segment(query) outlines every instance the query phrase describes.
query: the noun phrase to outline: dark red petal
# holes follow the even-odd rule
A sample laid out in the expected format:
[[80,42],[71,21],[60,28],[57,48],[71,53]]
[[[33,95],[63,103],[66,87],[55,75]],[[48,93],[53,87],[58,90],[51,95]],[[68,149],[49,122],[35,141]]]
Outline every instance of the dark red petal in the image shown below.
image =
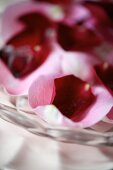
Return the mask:
[[58,35],[57,33],[58,37],[57,38],[60,45],[66,50],[86,50],[90,48],[98,45],[99,43],[100,45],[100,39],[96,34],[95,32],[85,27],[83,22],[77,24],[72,26],[73,27],[69,26],[68,26],[64,24],[59,24],[58,31]]
[[[46,59],[47,58],[50,51],[50,46],[47,39],[46,32],[48,28],[49,30],[52,26],[51,22],[44,16],[40,14],[36,13],[32,13],[30,14],[26,14],[26,15],[19,18],[19,20],[25,24],[25,29],[21,32],[16,35],[11,39],[7,42],[7,46],[1,50],[1,58],[5,63],[11,71],[15,77],[24,78],[22,77],[26,76],[40,66]],[[8,51],[10,46],[11,46],[10,51]]]
[[108,64],[109,63],[102,63],[104,64],[96,65],[95,68],[96,72],[99,77],[104,84],[109,88],[112,90],[113,93],[113,66]]
[[112,42],[113,38],[113,3],[107,2],[109,3],[105,2],[92,2],[90,1],[86,3],[85,6],[89,9],[92,14],[93,19],[95,19],[95,29],[98,29],[99,32],[103,37],[104,38],[107,40]]
[[73,0],[35,0],[33,1],[42,2],[46,2],[56,4],[68,4]]
[[87,88],[88,84],[87,84],[81,80],[72,75],[68,75],[70,76],[66,76],[59,78],[55,79],[56,96],[55,97],[53,103],[61,112],[63,114],[67,117],[75,121],[79,121],[83,119],[85,116],[85,112],[94,101],[95,100],[95,96],[92,93],[91,88]]
[[47,45],[46,45],[42,47],[38,53],[34,52],[29,46],[27,47],[28,46],[17,48],[11,48],[11,51],[9,51],[7,50],[11,47],[9,46],[7,46],[3,48],[0,52],[0,57],[2,60],[6,65],[15,77],[22,78],[26,76],[39,67],[46,59],[50,52],[50,47]]
[[112,107],[109,113],[106,115],[108,119],[113,120],[113,107]]
[[[87,7],[90,9],[91,5],[93,8],[97,7],[103,10],[104,10],[105,13],[112,19],[113,19],[113,4],[112,0],[111,2],[107,0],[105,1],[100,1],[96,2],[98,1],[93,1],[89,0],[88,2],[88,0],[85,2]],[[96,13],[98,11],[94,11],[96,15]]]
[[25,15],[20,17],[19,20],[19,22],[23,23],[25,27],[25,29],[21,32],[16,35],[6,43],[9,44],[10,44],[16,47],[27,45],[29,45],[34,48],[37,45],[43,45],[41,44],[45,41],[47,36],[46,37],[47,31],[48,29],[53,28],[53,23],[47,18],[43,15],[39,13],[35,13],[37,12],[33,13],[29,13]]

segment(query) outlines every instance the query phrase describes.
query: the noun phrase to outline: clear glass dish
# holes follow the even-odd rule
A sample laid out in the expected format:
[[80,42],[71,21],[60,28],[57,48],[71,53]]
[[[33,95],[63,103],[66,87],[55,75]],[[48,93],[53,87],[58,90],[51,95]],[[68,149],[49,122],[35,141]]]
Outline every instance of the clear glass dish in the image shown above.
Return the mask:
[[36,115],[31,111],[25,108],[25,101],[27,104],[27,98],[25,97],[8,97],[7,99],[7,103],[6,100],[4,105],[4,103],[0,103],[0,118],[4,119],[4,120],[9,122],[18,126],[20,126],[28,131],[33,134],[45,137],[50,138],[53,140],[59,141],[60,142],[80,144],[94,146],[103,146],[101,145],[108,146],[113,146],[113,132],[108,132],[100,133],[102,132],[97,132],[89,128],[87,129],[71,128],[65,127],[53,126],[49,124]]
[[[5,122],[5,127],[7,132],[5,137],[5,144],[1,143],[0,142],[1,148],[3,144],[3,146],[1,153],[3,152],[0,156],[3,159],[0,161],[0,165],[2,169],[7,169],[26,170],[34,169],[32,170],[38,169],[57,170],[98,170],[96,169],[103,170],[111,170],[113,167],[113,132],[100,133],[90,129],[76,129],[53,126],[42,120],[33,113],[27,108],[27,100],[26,96],[20,97],[9,96],[1,91],[0,98],[3,100],[0,100],[0,120],[3,120],[0,125],[0,129],[4,130],[2,129],[3,122]],[[3,148],[7,149],[6,153],[10,158],[6,158],[6,154],[4,153]],[[17,141],[17,145],[13,144]],[[19,141],[22,141],[18,144],[18,143]],[[11,155],[9,154],[11,151]],[[1,139],[2,142],[2,136]]]

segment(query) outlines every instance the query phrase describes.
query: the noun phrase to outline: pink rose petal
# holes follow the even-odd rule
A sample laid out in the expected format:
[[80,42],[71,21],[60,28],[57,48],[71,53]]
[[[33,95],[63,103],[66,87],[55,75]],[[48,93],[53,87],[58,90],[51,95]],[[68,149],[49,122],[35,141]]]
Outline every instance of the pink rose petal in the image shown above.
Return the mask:
[[[43,77],[43,82],[42,80],[39,82],[43,83],[36,87],[40,79],[36,79],[38,80],[30,87],[29,94],[29,101],[35,112],[38,113],[38,110],[40,106],[40,102],[41,102],[41,106],[45,106],[49,104],[52,104],[56,106],[60,112],[59,115],[61,114],[62,116],[61,122],[60,120],[60,125],[72,126],[79,127],[88,127],[96,123],[102,119],[110,110],[113,106],[113,99],[109,92],[104,87],[100,86],[92,86],[90,92],[90,89],[88,85],[84,86],[82,85],[82,81],[78,79],[78,78],[74,80],[74,76],[68,76],[63,78],[63,77],[55,79],[54,76],[51,80],[51,76],[49,77]],[[48,92],[44,92],[48,90],[45,86],[45,85],[47,81],[47,88],[49,84],[50,84]],[[73,85],[73,81],[77,82]],[[74,87],[75,89],[76,92],[74,92]],[[66,80],[68,78],[71,80]],[[58,80],[58,84],[56,84],[57,82]],[[40,95],[44,95],[43,97]],[[85,87],[86,89],[82,88]],[[55,81],[54,83],[52,82]],[[46,97],[47,94],[47,99]],[[79,99],[80,96],[80,101]],[[40,115],[41,117],[41,112]]]
[[[24,1],[26,2],[20,2],[13,5],[11,5],[3,12],[2,17],[2,24],[1,33],[3,41],[4,42],[5,42],[11,38],[13,36],[24,29],[25,27],[25,25],[17,19],[19,18],[19,17],[27,14],[28,13],[36,13],[38,12],[46,16],[51,20],[55,21],[55,18],[50,16],[50,10],[54,8],[54,6],[50,4],[48,4],[42,3],[44,4],[38,3],[38,4],[34,2],[28,1]],[[56,20],[60,20],[63,18],[58,18],[60,19],[56,19]]]
[[35,79],[41,75],[53,74],[53,73],[57,74],[61,72],[61,59],[60,48],[58,52],[58,47],[56,50],[53,46],[53,49],[50,55],[49,56],[47,61],[37,69],[28,76],[23,79],[18,79],[13,76],[9,70],[0,59],[0,66],[1,70],[0,75],[0,84],[4,86],[8,92],[9,93],[16,95],[27,94],[30,86]]
[[55,93],[54,88],[54,81],[50,79],[52,78],[48,78],[48,76],[43,78],[43,76],[41,77],[39,77],[38,80],[33,83],[32,88],[33,91],[31,93],[31,88],[29,91],[29,100],[31,101],[30,103],[33,108],[36,108],[38,106],[46,105],[51,103],[52,99],[55,94],[53,93]]
[[[54,6],[50,4],[40,4],[42,3],[37,4],[32,2],[22,2],[14,5],[9,6],[2,16],[2,36],[5,46],[1,49],[0,54],[0,67],[3,68],[0,74],[0,84],[4,86],[8,92],[15,95],[26,94],[32,82],[37,77],[41,75],[51,73],[55,73],[60,71],[60,59],[61,55],[60,52],[60,48],[55,49],[53,43],[53,34],[51,37],[52,31],[55,25],[53,21],[54,19],[50,18],[49,10]],[[7,50],[6,50],[8,46],[13,48],[13,52],[7,54]],[[27,52],[24,54],[20,54],[19,49],[21,52],[24,47]],[[4,78],[4,72],[6,76]]]

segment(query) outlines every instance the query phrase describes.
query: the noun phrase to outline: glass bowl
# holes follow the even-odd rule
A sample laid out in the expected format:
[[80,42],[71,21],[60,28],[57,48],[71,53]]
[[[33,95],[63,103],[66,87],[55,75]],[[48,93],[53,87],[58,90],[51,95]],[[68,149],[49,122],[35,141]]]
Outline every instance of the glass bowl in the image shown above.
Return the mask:
[[13,170],[32,170],[30,169],[37,170],[45,169],[50,170],[98,170],[96,169],[103,170],[111,170],[113,167],[113,132],[109,132],[101,133],[90,129],[75,129],[57,126],[53,126],[42,120],[33,113],[30,110],[27,105],[27,97],[25,96],[21,97],[9,96],[1,90],[0,95],[0,134],[1,138],[0,143],[0,148],[1,152],[0,157],[0,168],[4,170],[4,169]]

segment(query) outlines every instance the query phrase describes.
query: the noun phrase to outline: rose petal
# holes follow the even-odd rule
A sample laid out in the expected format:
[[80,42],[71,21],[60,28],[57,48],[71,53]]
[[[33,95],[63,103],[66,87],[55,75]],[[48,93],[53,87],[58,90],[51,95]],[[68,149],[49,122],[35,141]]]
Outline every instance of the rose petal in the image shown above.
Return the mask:
[[103,121],[110,123],[112,123],[113,125],[113,107],[112,107],[109,113],[108,113]]
[[86,2],[85,5],[90,11],[92,14],[93,19],[94,17],[95,23],[95,27],[103,37],[105,39],[112,42],[113,36],[113,26],[112,22],[113,12],[112,14],[113,8],[113,4],[109,2],[107,3],[108,2],[104,2],[88,1],[90,2]]
[[35,108],[38,106],[47,105],[51,103],[52,99],[55,94],[54,87],[54,82],[51,78],[50,76],[49,79],[47,75],[47,77],[42,77],[44,76],[40,77],[32,84],[32,85],[29,90],[29,100],[32,107]]
[[106,115],[107,115],[113,106],[113,98],[107,90],[106,88],[99,86],[95,87],[93,89],[93,93],[96,97],[97,96],[96,102],[95,102],[89,110],[87,115],[84,120],[83,120],[80,122],[83,127],[91,126],[92,125],[99,121]]
[[[58,47],[56,50],[53,46],[53,49],[46,62],[33,72],[30,75],[23,79],[18,79],[13,76],[9,70],[0,59],[0,66],[1,70],[0,75],[0,84],[4,86],[8,92],[9,93],[16,95],[27,94],[30,86],[35,79],[41,75],[53,74],[57,74],[61,72],[61,59],[60,48],[58,51]],[[5,78],[4,76],[5,74]]]
[[86,27],[83,21],[83,23],[74,24],[73,26],[70,26],[63,23],[60,23],[58,27],[57,36],[58,43],[61,45],[64,50],[70,51],[74,50],[72,51],[87,51],[87,50],[100,44],[101,40],[101,38],[102,37],[98,36],[97,31],[91,29]]
[[97,75],[103,83],[110,91],[113,96],[113,76],[112,78],[113,72],[113,66],[106,62],[103,63],[99,65],[96,65],[95,68]]
[[[29,10],[29,13],[27,13],[21,16],[21,15],[16,18],[18,20],[23,23],[23,24],[25,28],[20,32],[9,39],[5,45],[5,46],[1,51],[0,56],[1,54],[1,59],[3,60],[14,76],[18,77],[19,78],[23,78],[40,66],[47,58],[51,50],[49,39],[50,38],[52,42],[52,39],[48,36],[46,35],[48,30],[48,29],[53,28],[54,23],[52,22],[45,16],[38,11],[30,12]],[[11,48],[12,46],[12,50]]]
[[77,122],[82,121],[80,120],[84,118],[85,109],[86,111],[90,105],[94,102],[95,98],[95,97],[92,93],[90,87],[90,85],[86,83],[72,75],[68,75],[60,78],[55,79],[55,88],[56,94],[54,98],[53,103],[60,111],[63,115]]
[[[5,42],[11,38],[13,36],[24,29],[25,27],[25,25],[18,20],[19,17],[28,14],[26,13],[38,12],[46,16],[51,20],[54,21],[61,20],[63,16],[63,15],[62,11],[60,17],[53,17],[52,18],[52,13],[50,16],[50,11],[54,9],[55,8],[54,5],[43,3],[37,3],[29,1],[23,1],[25,2],[20,2],[13,5],[8,6],[6,10],[3,12],[1,17],[2,19],[2,23],[1,34],[3,41],[4,42]],[[54,13],[53,15],[54,16]]]
[[65,4],[63,5],[67,4],[70,4],[72,0],[61,0],[63,1],[57,0],[33,0],[35,1],[39,2],[37,1],[42,2],[44,2],[56,4]]
[[[92,86],[92,94],[96,97],[91,97],[90,95],[88,100],[87,95],[91,94],[89,93],[80,93],[79,87],[80,88],[82,88],[83,91],[83,87],[79,83],[78,86],[78,90],[76,89],[78,92],[77,94],[73,91],[73,88],[77,88],[75,83],[74,87],[72,82],[68,81],[68,84],[62,80],[62,77],[57,79],[59,80],[61,79],[62,81],[58,83],[59,85],[57,86],[53,84],[55,77],[42,77],[41,84],[37,85],[38,81],[39,83],[39,79],[30,87],[29,96],[29,101],[31,106],[33,106],[33,110],[42,117],[44,118],[43,110],[42,113],[37,111],[39,111],[40,103],[39,99],[41,99],[41,106],[45,106],[53,103],[57,108],[57,109],[61,111],[57,114],[61,117],[60,121],[61,122],[57,121],[58,124],[66,126],[84,127],[88,127],[95,124],[96,123],[102,119],[110,110],[113,106],[113,99],[109,92],[102,86]],[[79,100],[77,98],[73,99],[73,101],[69,98],[78,95],[82,95],[79,103],[78,101],[78,105],[75,105],[75,114],[73,111],[70,106],[72,105],[73,106],[73,102],[75,102],[76,103],[75,99]],[[72,90],[74,94],[72,96],[72,92],[70,95],[70,89],[68,86],[69,82],[70,82],[70,88],[71,86],[72,84]],[[85,104],[81,103],[85,98],[87,99]],[[76,115],[76,107],[78,107],[78,115]],[[89,101],[92,103],[88,103],[89,99],[90,99],[93,101]],[[45,87],[46,81],[47,83],[47,87]],[[48,92],[45,93],[46,90],[49,89]],[[62,105],[62,99],[64,103]],[[73,112],[70,116],[71,111]],[[69,93],[69,96],[66,95]],[[66,89],[68,88],[68,92]],[[92,100],[94,98],[96,100]],[[51,86],[48,85],[51,84]],[[35,110],[34,108],[35,105]],[[46,119],[47,121],[47,116]]]

